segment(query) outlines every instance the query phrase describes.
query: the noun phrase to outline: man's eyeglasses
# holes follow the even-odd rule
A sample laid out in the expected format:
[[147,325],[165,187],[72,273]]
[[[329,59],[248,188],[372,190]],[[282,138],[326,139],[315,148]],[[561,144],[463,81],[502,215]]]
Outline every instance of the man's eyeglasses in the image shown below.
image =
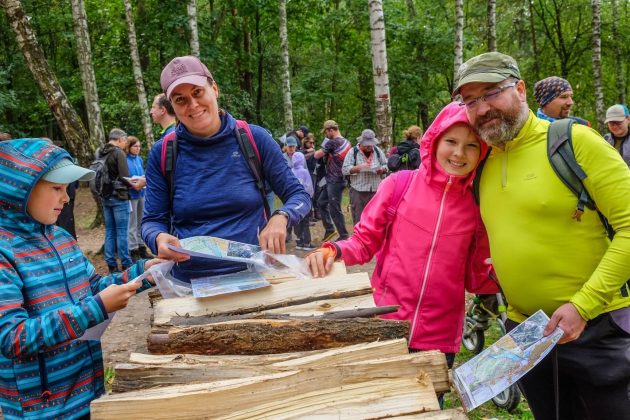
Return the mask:
[[497,99],[505,89],[517,86],[517,82],[512,82],[507,84],[500,86],[487,92],[486,94],[470,100],[464,101],[460,98],[460,106],[465,106],[469,109],[473,109],[477,106],[482,102],[491,102]]
[[609,121],[608,124],[614,126],[621,126],[625,123],[627,123],[627,121],[625,120],[621,121]]

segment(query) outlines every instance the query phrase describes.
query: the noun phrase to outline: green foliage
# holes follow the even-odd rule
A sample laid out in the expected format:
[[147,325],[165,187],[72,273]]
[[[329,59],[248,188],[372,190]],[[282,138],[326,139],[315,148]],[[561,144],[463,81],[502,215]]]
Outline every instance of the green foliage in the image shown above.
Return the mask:
[[[375,119],[368,8],[365,0],[289,0],[287,7],[292,99],[295,125],[305,124],[317,134],[323,121],[332,118],[338,122],[344,135],[353,139],[366,127],[374,127]],[[264,126],[278,136],[284,132],[278,9],[277,0],[197,0],[197,14],[202,59],[208,65],[220,87],[220,105],[235,115]],[[386,0],[384,6],[394,140],[399,140],[404,129],[413,123],[425,127],[449,100],[453,74],[454,1],[442,2],[422,0]],[[590,48],[591,14],[589,0],[532,0],[531,14],[528,2],[497,2],[497,49],[517,58],[528,87],[530,107],[536,108],[531,92],[537,79],[553,75],[565,76],[574,86],[574,114],[595,121],[594,94]],[[85,0],[96,79],[105,131],[117,126],[135,134],[142,134],[140,109],[132,71],[124,6],[121,0]],[[6,63],[0,71],[0,129],[19,135],[59,137],[59,129],[22,57],[6,17],[0,15],[0,61]],[[176,0],[131,0],[144,79],[149,103],[160,90],[159,79],[162,68],[171,58],[189,53],[189,33],[186,3]],[[23,5],[49,62],[72,104],[85,121],[85,107],[78,67],[70,4],[69,0],[23,0]],[[602,2],[602,70],[606,106],[618,101],[614,49],[618,41],[623,58],[630,56],[629,2],[620,2],[618,16],[612,16],[609,2]],[[486,0],[465,0],[464,59],[486,51]],[[616,19],[620,39],[613,39],[611,33],[612,19]],[[626,80],[630,80],[630,66],[624,58],[622,64]]]

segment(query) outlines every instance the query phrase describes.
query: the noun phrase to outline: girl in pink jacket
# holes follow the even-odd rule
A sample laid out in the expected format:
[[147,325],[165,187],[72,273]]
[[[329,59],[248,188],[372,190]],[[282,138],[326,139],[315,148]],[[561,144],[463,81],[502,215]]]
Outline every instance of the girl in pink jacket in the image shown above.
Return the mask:
[[341,259],[348,265],[364,264],[376,256],[377,263],[371,280],[376,306],[400,305],[398,312],[382,316],[389,319],[408,320],[410,324],[409,347],[413,350],[438,350],[446,354],[450,365],[460,347],[464,316],[464,290],[474,293],[497,293],[499,288],[488,276],[491,266],[485,261],[489,256],[487,237],[472,192],[472,183],[479,158],[485,155],[488,146],[476,136],[469,125],[464,107],[452,102],[441,111],[423,137],[421,144],[422,164],[418,170],[399,172],[385,179],[363,213],[351,238],[333,243],[328,242],[305,258],[313,275],[319,277],[330,271],[334,259]]

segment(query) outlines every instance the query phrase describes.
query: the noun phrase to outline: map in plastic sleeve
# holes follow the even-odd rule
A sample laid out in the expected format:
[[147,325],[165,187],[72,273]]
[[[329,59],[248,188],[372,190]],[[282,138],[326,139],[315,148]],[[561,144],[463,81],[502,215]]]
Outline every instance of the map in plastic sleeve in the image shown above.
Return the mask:
[[460,366],[453,370],[453,381],[465,411],[470,411],[502,392],[517,381],[544,358],[553,348],[563,335],[563,331],[559,327],[547,337],[543,337],[543,332],[549,320],[548,316],[543,311],[539,310],[481,353]]

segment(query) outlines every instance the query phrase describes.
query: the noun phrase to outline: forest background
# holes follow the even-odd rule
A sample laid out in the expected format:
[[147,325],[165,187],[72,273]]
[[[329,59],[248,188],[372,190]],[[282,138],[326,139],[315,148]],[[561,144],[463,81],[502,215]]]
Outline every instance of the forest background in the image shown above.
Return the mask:
[[[85,164],[89,163],[90,154],[102,138],[93,119],[94,94],[82,79],[79,69],[85,64],[85,45],[77,28],[78,6],[82,7],[95,86],[101,131],[118,127],[151,143],[159,131],[158,125],[147,134],[147,111],[155,94],[160,93],[159,78],[162,68],[175,56],[190,54],[198,48],[200,58],[207,64],[221,89],[220,105],[234,115],[265,127],[278,139],[287,129],[286,80],[290,81],[290,104],[294,126],[304,124],[318,134],[325,119],[336,119],[345,137],[354,138],[365,128],[374,128],[377,122],[370,33],[369,0],[0,0],[5,12],[0,17],[0,129],[18,137],[48,137],[61,142]],[[553,74],[568,79],[573,86],[575,105],[571,114],[588,119],[602,131],[604,106],[625,102],[630,78],[630,29],[628,0],[458,0],[438,1],[416,0],[386,0],[382,2],[386,40],[392,141],[398,143],[403,129],[414,123],[426,128],[434,116],[450,99],[454,70],[461,61],[492,49],[514,56],[527,84],[530,108],[536,109],[532,88],[536,81]],[[49,105],[51,99],[36,82],[33,73],[45,78],[55,78],[89,134],[88,148],[68,141]],[[51,71],[30,70],[15,32],[20,19],[29,24]],[[282,19],[287,23],[288,67],[283,59]],[[198,47],[190,41],[198,36]]]

